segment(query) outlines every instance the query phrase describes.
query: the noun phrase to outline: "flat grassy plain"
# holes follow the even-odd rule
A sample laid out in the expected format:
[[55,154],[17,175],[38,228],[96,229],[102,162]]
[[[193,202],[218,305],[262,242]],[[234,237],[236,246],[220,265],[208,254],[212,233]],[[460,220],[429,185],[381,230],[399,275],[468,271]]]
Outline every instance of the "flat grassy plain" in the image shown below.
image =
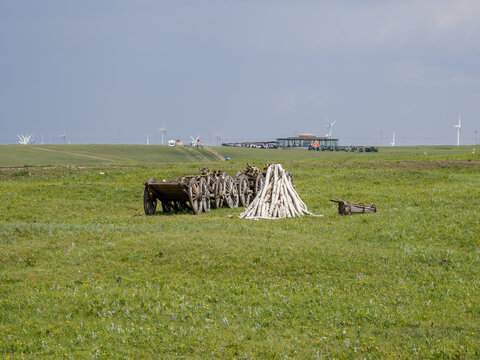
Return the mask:
[[[43,165],[0,169],[0,358],[97,359],[201,358],[222,359],[339,359],[480,358],[480,159],[467,147],[392,148],[376,154],[318,153],[303,151],[275,151],[217,148],[221,156],[232,156],[232,162],[216,162],[205,155],[200,163],[190,156],[174,161],[171,155],[152,154],[150,149],[118,148],[115,156],[101,147],[94,151],[85,146],[67,151],[101,158],[66,156],[55,161],[29,158],[14,151],[28,151],[19,146],[7,151],[0,148],[0,166]],[[143,182],[150,176],[169,179],[196,172],[200,167],[221,168],[232,174],[245,167],[247,161],[261,168],[265,162],[279,161],[292,172],[299,195],[313,213],[327,215],[323,218],[309,217],[271,221],[250,221],[237,218],[243,208],[214,210],[197,216],[188,213],[148,216],[143,215]],[[377,203],[380,213],[340,217],[336,205],[327,200],[336,197],[356,202]]]
[[33,145],[29,146],[21,145],[4,145],[0,147],[0,167],[29,166],[47,166],[88,165],[109,165],[120,164],[124,165],[169,163],[215,161],[220,160],[212,150],[181,147],[155,146],[131,145]]
[[169,163],[204,162],[217,162],[222,160],[226,157],[230,157],[232,161],[241,163],[258,161],[262,163],[269,162],[284,162],[288,161],[299,162],[320,162],[343,161],[364,162],[375,161],[462,160],[476,159],[472,154],[472,146],[423,146],[401,147],[384,147],[377,153],[326,152],[318,151],[316,157],[314,151],[289,150],[280,149],[274,150],[264,150],[227,147],[208,147],[199,149],[186,147],[172,147],[156,145],[145,146],[139,145],[0,145],[0,167],[47,166],[59,166],[82,165],[89,166],[104,165],[153,165]]

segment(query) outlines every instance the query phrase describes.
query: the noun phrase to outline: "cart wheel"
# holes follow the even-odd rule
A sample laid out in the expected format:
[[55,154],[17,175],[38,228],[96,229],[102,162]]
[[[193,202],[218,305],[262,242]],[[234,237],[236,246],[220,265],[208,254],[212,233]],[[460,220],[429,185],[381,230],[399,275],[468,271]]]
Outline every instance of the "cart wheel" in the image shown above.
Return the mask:
[[216,184],[215,178],[213,176],[209,176],[208,179],[207,183],[208,193],[207,201],[210,203],[210,208],[211,206],[211,202],[215,200],[215,196]]
[[215,208],[217,208],[218,209],[223,207],[224,199],[225,196],[224,191],[224,183],[223,179],[219,177],[217,183],[215,187],[214,195],[215,203]]
[[238,179],[238,193],[240,202],[243,207],[248,207],[249,203],[250,205],[251,194],[248,182],[248,179],[246,175],[241,175]]
[[209,191],[207,182],[204,178],[200,178],[200,185],[202,192],[202,199],[201,204],[202,202],[202,208],[204,212],[209,212],[211,207],[210,195],[210,191]]
[[149,190],[148,186],[145,186],[144,197],[144,210],[146,215],[154,215],[156,210],[157,204],[157,199],[154,193],[150,190]]
[[200,185],[195,178],[191,178],[189,182],[188,190],[189,200],[191,207],[195,214],[199,215],[202,211],[202,190]]
[[265,179],[262,173],[259,173],[256,178],[255,180],[255,184],[254,195],[256,196],[262,191],[265,181]]
[[211,195],[214,191],[215,187],[215,180],[213,176],[211,175],[209,175],[206,179],[207,186]]
[[161,200],[162,209],[164,213],[170,213],[172,210],[173,206],[172,202],[162,201]]
[[224,187],[225,199],[225,200],[227,204],[230,208],[234,208],[238,207],[239,202],[238,189],[236,184],[234,180],[229,175],[225,177]]

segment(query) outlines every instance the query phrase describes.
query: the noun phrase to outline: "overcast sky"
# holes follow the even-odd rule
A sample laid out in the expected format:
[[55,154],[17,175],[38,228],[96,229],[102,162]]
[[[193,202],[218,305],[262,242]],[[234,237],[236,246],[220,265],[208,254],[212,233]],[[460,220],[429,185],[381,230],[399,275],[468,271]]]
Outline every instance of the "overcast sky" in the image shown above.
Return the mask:
[[198,135],[205,142],[213,144],[218,133],[224,141],[268,140],[307,132],[325,136],[327,123],[336,120],[332,135],[343,144],[379,144],[388,145],[395,130],[398,145],[431,144],[455,144],[458,113],[462,116],[461,143],[474,144],[476,129],[480,130],[480,0],[383,0],[345,0],[325,1],[293,0],[129,1],[0,0],[0,144],[15,143],[19,134],[34,134],[37,143],[61,143],[60,135],[65,131],[72,143],[145,143],[148,134],[152,143],[161,141],[159,130],[166,122],[167,138],[187,140]]

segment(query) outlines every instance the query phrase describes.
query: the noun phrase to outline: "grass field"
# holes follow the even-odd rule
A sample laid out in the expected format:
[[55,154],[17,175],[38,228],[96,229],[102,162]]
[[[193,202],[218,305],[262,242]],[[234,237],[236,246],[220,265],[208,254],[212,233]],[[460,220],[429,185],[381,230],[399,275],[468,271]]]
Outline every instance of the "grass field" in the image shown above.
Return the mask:
[[[240,359],[339,359],[480,358],[480,161],[469,147],[430,147],[386,149],[376,154],[319,153],[317,162],[312,151],[276,151],[221,148],[215,150],[223,156],[232,156],[232,162],[217,162],[211,153],[185,154],[158,147],[74,146],[50,147],[58,152],[18,146],[0,147],[0,165],[13,168],[0,169],[0,359],[146,359],[155,358]],[[150,176],[168,179],[197,172],[199,167],[221,168],[232,174],[245,167],[247,161],[259,167],[268,161],[281,161],[293,174],[299,195],[313,213],[327,215],[323,218],[309,217],[271,221],[248,221],[236,217],[243,209],[220,209],[196,216],[188,213],[148,216],[143,215],[143,182]],[[340,217],[330,198],[338,197],[345,200],[377,204],[380,213]],[[74,167],[65,165],[97,165],[93,167]]]
[[249,161],[271,162],[286,161],[305,162],[344,161],[364,161],[449,160],[469,160],[478,158],[478,155],[472,154],[472,146],[427,146],[405,147],[384,147],[377,153],[324,152],[318,151],[316,157],[314,151],[287,150],[263,150],[227,147],[209,147],[202,149],[179,147],[131,145],[35,145],[31,146],[19,145],[0,145],[0,167],[39,166],[94,165],[153,165],[165,163],[208,162],[220,161],[229,156],[233,162],[239,162],[243,164]]
[[83,165],[142,164],[148,164],[189,162],[218,161],[221,156],[209,149],[200,149],[180,147],[129,145],[38,145],[33,146],[17,145],[0,146],[0,167],[29,166]]

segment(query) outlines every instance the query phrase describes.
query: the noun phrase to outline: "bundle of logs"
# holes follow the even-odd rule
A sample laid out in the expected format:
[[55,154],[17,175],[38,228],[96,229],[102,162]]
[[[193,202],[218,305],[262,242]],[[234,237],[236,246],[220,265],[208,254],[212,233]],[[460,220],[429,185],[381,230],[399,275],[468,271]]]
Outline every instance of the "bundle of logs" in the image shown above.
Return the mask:
[[290,217],[294,217],[313,214],[308,211],[306,206],[300,198],[294,188],[291,180],[291,176],[284,170],[280,164],[270,164],[266,172],[265,183],[262,189],[245,211],[240,216],[240,218],[251,219],[255,220],[262,219],[276,219]]
[[338,199],[331,199],[330,201],[338,203],[338,210],[339,214],[345,215],[358,214],[365,213],[378,212],[378,210],[375,204],[370,205],[366,205],[361,203],[353,203],[346,201],[340,200],[342,199],[336,198]]

